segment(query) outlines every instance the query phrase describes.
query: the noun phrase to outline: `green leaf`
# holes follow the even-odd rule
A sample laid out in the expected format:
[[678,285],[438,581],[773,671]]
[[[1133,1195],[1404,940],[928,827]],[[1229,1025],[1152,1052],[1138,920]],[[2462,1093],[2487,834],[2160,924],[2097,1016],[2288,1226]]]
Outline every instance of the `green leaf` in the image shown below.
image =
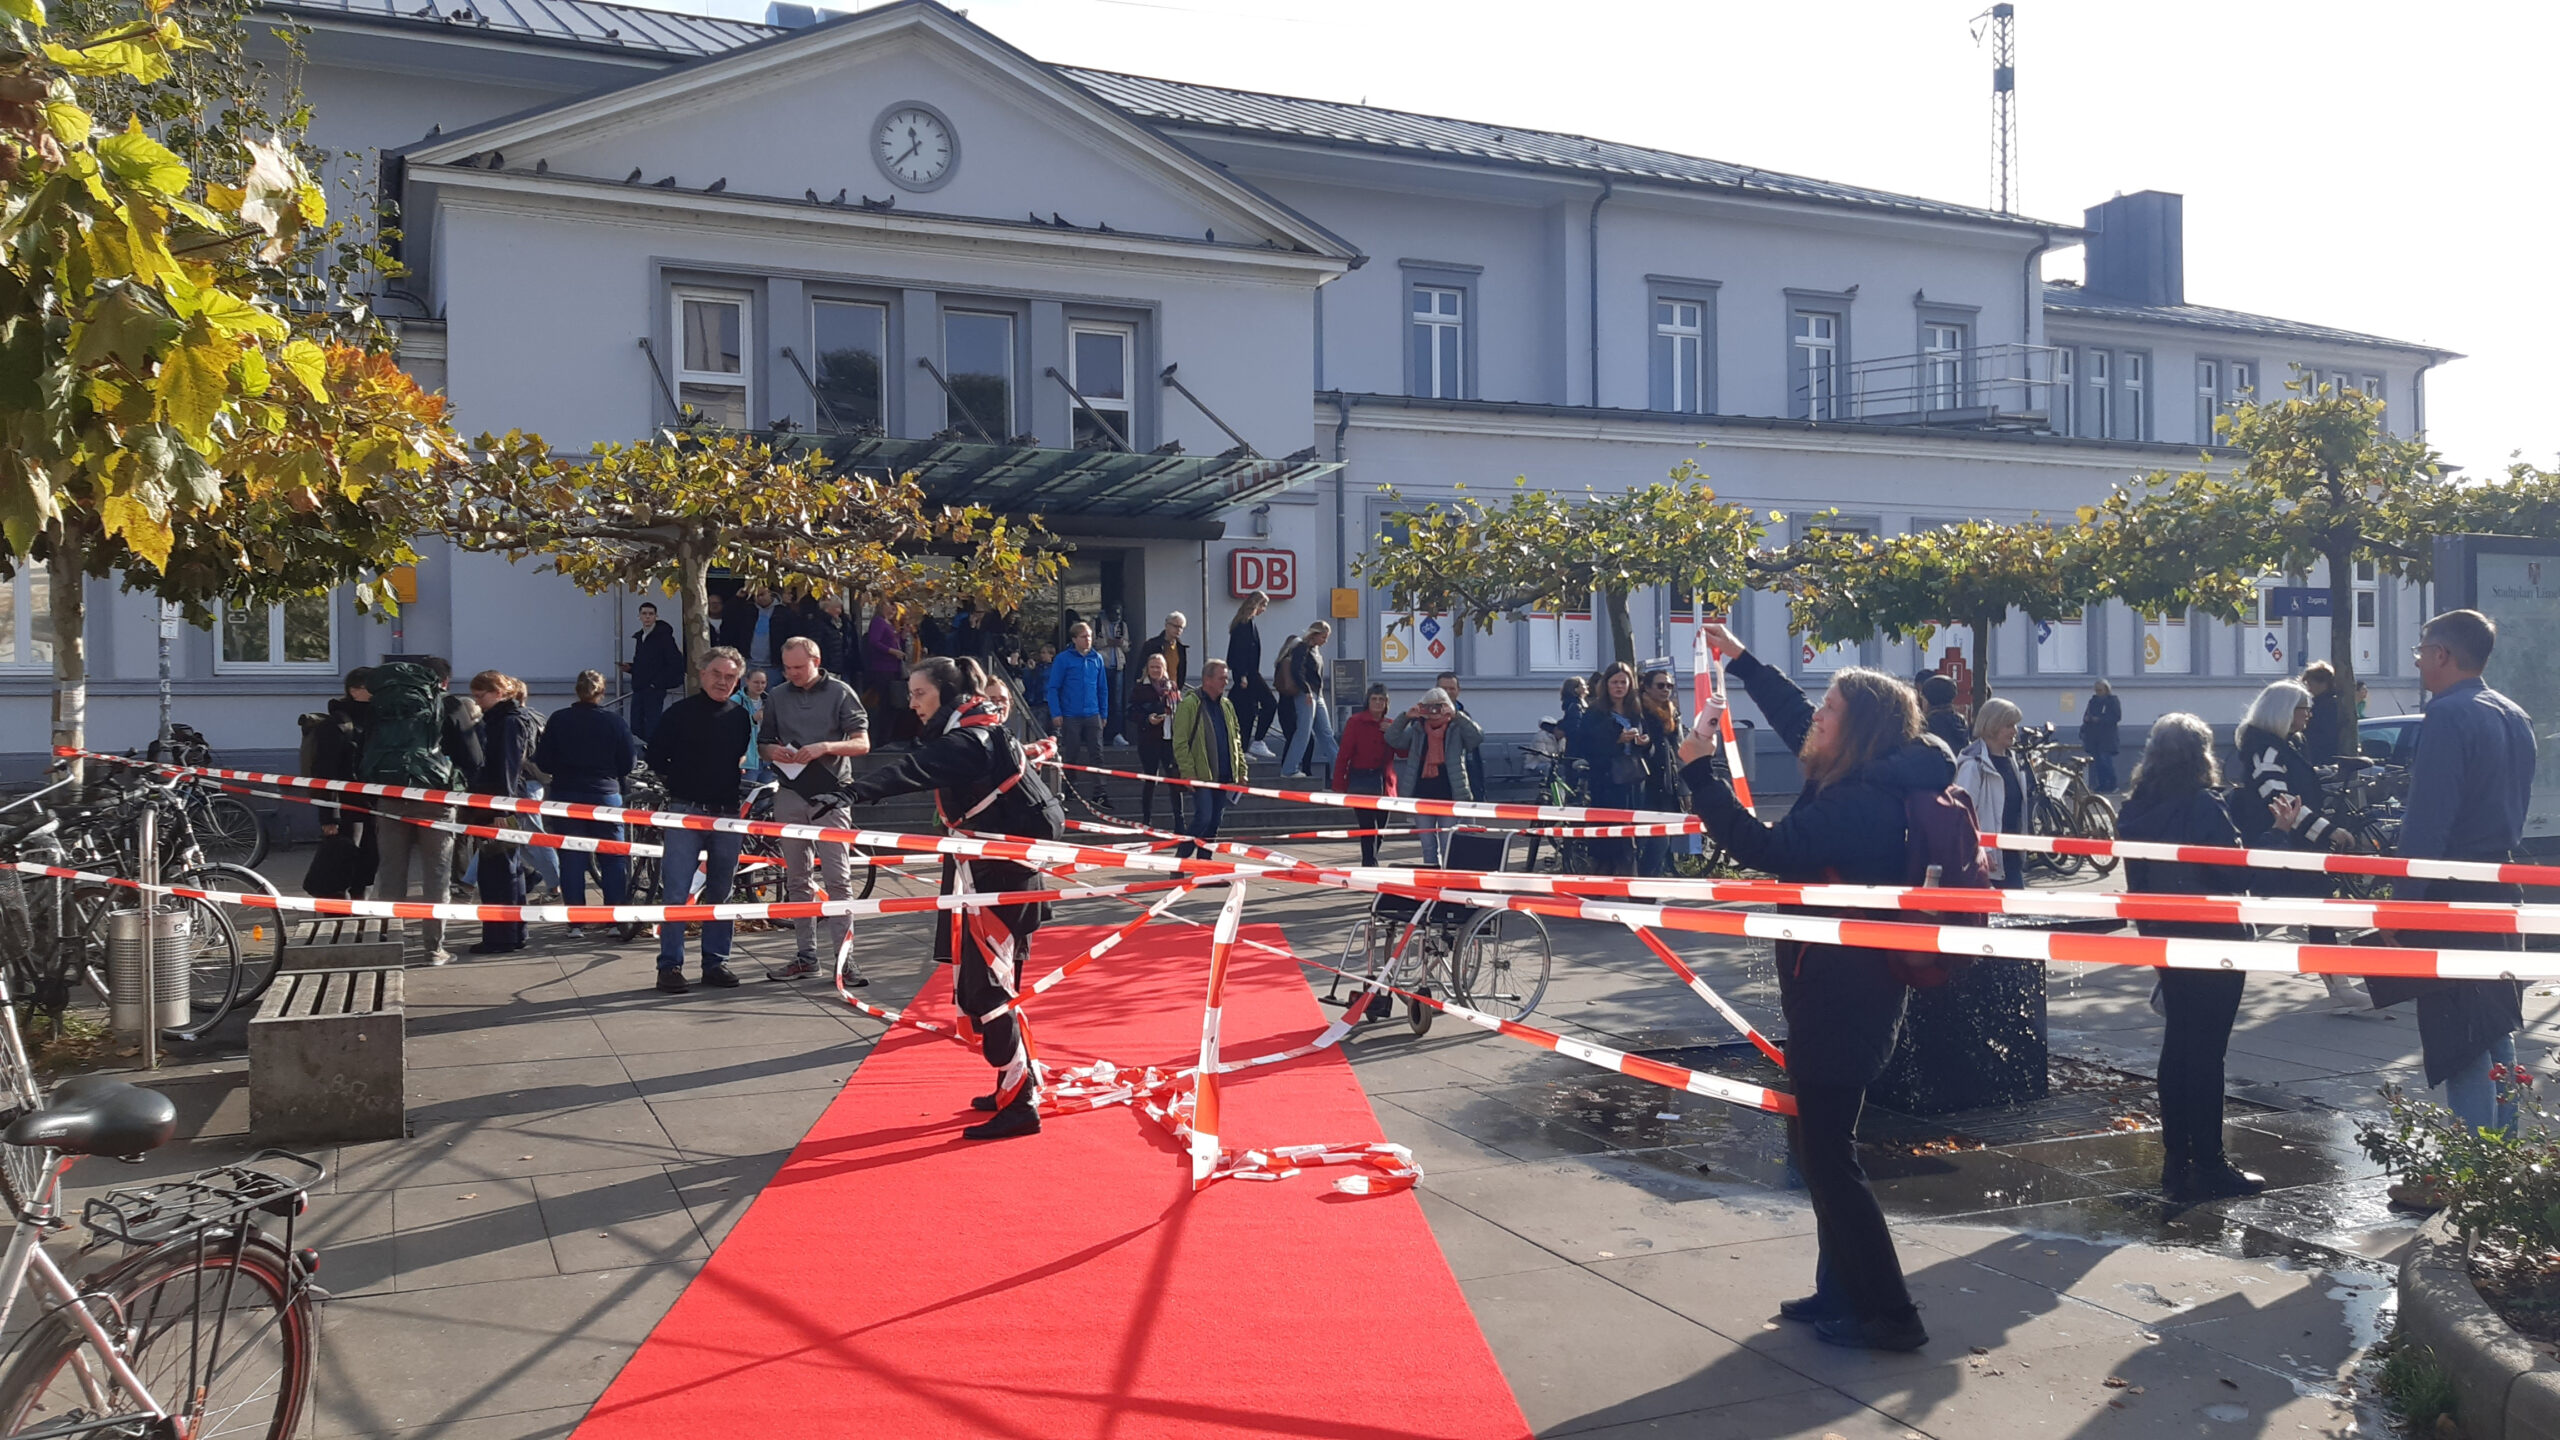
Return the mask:
[[208,446],[214,421],[221,412],[228,392],[228,373],[239,350],[238,342],[214,335],[201,317],[189,322],[182,339],[163,356],[155,387],[163,418],[193,445]]
[[326,356],[319,346],[307,339],[296,339],[283,347],[279,360],[310,397],[316,400],[326,400]]
[[142,130],[139,115],[132,117],[127,130],[97,142],[97,154],[111,175],[160,199],[182,194],[191,183],[191,171],[177,155]]
[[267,340],[282,340],[290,332],[286,321],[269,309],[253,301],[222,290],[209,288],[196,295],[196,313],[217,331],[233,334],[244,334]]
[[153,356],[183,333],[183,323],[162,310],[142,288],[123,281],[100,284],[93,307],[85,321],[77,326],[72,353],[73,364],[86,368],[114,359],[136,374],[146,373]]

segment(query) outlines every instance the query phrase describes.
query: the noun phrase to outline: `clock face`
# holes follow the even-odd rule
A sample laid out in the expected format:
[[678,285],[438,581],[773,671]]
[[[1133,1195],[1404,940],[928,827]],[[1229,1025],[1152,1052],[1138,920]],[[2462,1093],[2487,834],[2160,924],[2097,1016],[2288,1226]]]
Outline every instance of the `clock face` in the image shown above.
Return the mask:
[[957,160],[957,138],[949,123],[936,111],[919,103],[902,103],[884,113],[875,126],[874,141],[875,157],[883,171],[900,187],[921,191],[936,188],[948,179]]

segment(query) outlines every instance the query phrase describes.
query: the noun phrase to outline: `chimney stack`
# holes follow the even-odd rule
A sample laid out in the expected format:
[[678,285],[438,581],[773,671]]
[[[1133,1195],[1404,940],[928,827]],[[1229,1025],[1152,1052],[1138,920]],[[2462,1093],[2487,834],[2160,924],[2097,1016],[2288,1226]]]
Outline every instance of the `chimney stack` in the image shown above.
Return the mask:
[[2182,195],[2148,190],[2117,197],[2085,211],[2085,289],[2111,298],[2152,306],[2184,305]]

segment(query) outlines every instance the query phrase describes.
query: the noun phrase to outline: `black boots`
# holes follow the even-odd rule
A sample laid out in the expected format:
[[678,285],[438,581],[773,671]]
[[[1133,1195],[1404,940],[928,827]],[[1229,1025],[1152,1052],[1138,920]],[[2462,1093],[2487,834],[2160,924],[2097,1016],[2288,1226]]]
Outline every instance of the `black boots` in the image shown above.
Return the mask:
[[[1027,1085],[1023,1092],[1002,1109],[995,1112],[990,1119],[964,1128],[961,1137],[974,1140],[1008,1138],[1039,1133],[1041,1126],[1035,1094]],[[991,1107],[993,1102],[991,1097],[980,1097]],[[979,1105],[980,1100],[973,1099],[973,1107]]]
[[1849,1315],[1831,1315],[1814,1322],[1815,1335],[1822,1342],[1843,1347],[1901,1352],[1917,1350],[1926,1344],[1929,1337],[1915,1310],[1900,1318],[1863,1320]]
[[2262,1193],[2266,1183],[2263,1177],[2232,1166],[2224,1156],[2217,1154],[2205,1161],[2188,1161],[2172,1158],[2164,1163],[2161,1186],[2165,1198],[2174,1203],[2189,1204]]

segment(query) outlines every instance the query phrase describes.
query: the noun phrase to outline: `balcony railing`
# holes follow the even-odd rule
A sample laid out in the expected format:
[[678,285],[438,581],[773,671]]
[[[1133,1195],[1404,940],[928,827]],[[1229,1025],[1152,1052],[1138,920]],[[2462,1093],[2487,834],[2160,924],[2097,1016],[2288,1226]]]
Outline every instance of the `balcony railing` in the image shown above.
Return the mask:
[[1795,388],[1796,413],[1804,417],[1884,425],[1937,426],[1950,428],[2035,430],[2048,428],[2055,364],[2055,347],[2008,343],[1858,361],[1831,369],[1829,376],[1809,375]]

